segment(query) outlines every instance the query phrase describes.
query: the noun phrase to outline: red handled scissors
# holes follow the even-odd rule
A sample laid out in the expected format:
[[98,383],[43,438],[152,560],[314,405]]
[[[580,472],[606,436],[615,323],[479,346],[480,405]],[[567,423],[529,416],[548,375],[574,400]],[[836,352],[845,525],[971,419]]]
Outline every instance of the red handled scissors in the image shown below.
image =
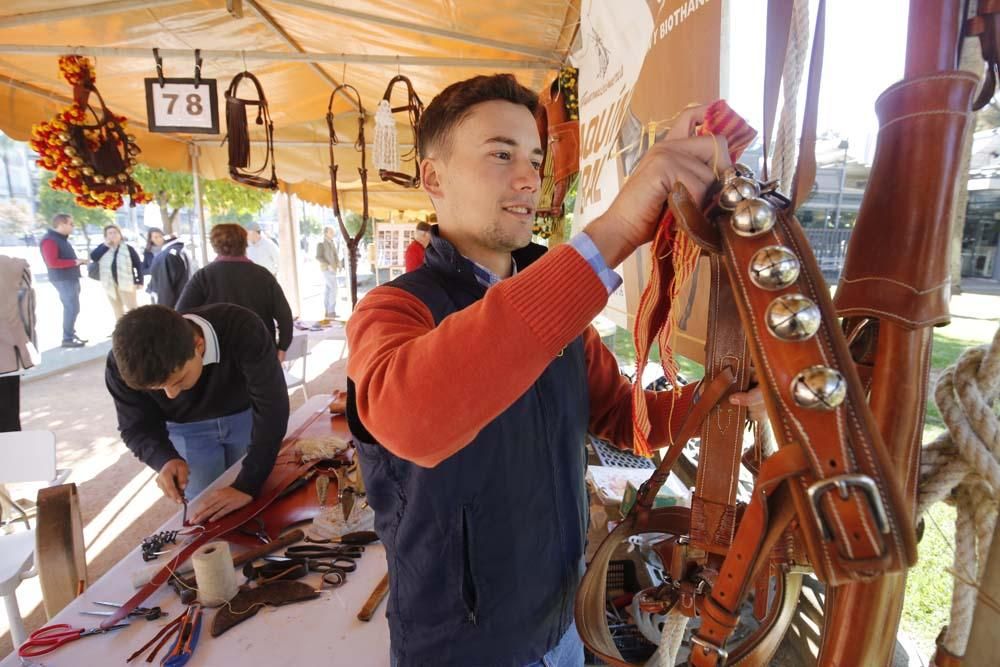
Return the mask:
[[120,628],[127,627],[129,623],[122,623],[110,627],[106,629],[98,628],[87,629],[74,627],[68,624],[57,624],[43,627],[32,633],[26,642],[19,647],[18,652],[19,657],[32,657],[46,654],[67,643],[88,636],[105,633]]

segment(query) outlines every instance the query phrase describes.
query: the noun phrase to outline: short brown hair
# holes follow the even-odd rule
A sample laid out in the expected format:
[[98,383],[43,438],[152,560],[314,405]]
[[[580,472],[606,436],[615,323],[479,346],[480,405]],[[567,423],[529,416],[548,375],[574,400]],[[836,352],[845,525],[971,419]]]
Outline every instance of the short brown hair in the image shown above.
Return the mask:
[[419,221],[416,225],[416,231],[431,232],[431,225],[424,221]]
[[450,149],[450,138],[451,130],[462,122],[468,115],[472,107],[481,103],[496,100],[502,100],[525,106],[534,115],[538,106],[538,97],[534,92],[518,83],[513,74],[499,74],[490,76],[481,75],[449,85],[431,101],[421,118],[418,130],[418,141],[421,160],[437,149],[442,149],[446,155]]
[[247,246],[247,230],[239,224],[218,224],[212,228],[210,236],[210,241],[213,248],[218,255],[229,256],[241,256],[245,255]]
[[112,336],[112,353],[120,375],[129,387],[139,390],[147,389],[160,385],[195,355],[195,333],[192,323],[172,308],[162,305],[147,305],[128,312],[117,321]]

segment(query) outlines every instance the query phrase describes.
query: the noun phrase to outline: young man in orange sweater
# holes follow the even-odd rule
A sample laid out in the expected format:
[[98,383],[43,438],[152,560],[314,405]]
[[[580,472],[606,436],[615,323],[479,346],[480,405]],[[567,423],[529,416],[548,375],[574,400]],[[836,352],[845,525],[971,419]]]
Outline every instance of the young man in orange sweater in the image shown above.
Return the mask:
[[[590,325],[620,281],[611,269],[652,237],[669,190],[679,180],[700,200],[715,179],[710,163],[719,155],[719,170],[728,166],[724,138],[688,136],[701,110],[683,113],[668,138],[652,147],[609,209],[570,242],[549,251],[530,243],[543,153],[533,114],[538,98],[508,75],[473,78],[448,87],[428,106],[419,129],[422,183],[439,217],[422,267],[368,293],[348,323],[349,414],[379,535],[386,546],[391,587],[388,606],[392,663],[399,665],[582,665],[584,652],[573,622],[573,601],[579,581],[586,538],[585,435],[588,430],[629,449],[632,441],[629,383],[619,374],[616,360]],[[654,444],[665,445],[687,412],[694,392],[686,389],[670,411],[671,396],[647,392]],[[739,395],[740,402],[760,404],[759,392]]]

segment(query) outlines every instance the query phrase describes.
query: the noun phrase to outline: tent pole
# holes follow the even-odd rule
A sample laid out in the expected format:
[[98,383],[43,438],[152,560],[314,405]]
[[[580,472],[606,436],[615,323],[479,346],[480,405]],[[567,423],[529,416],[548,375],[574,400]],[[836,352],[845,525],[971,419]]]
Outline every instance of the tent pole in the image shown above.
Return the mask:
[[200,178],[198,157],[200,150],[198,146],[193,144],[189,146],[193,184],[195,215],[198,222],[200,232],[201,258],[202,267],[207,265],[207,236],[204,212],[203,196],[200,184]]

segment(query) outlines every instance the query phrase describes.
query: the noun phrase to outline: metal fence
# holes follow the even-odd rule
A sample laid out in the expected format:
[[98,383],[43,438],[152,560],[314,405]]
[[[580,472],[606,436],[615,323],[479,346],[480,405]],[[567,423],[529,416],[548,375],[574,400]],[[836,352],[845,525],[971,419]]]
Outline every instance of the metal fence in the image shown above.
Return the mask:
[[832,283],[837,281],[843,268],[848,242],[852,229],[811,229],[807,228],[803,230],[808,240],[823,274],[827,281]]

